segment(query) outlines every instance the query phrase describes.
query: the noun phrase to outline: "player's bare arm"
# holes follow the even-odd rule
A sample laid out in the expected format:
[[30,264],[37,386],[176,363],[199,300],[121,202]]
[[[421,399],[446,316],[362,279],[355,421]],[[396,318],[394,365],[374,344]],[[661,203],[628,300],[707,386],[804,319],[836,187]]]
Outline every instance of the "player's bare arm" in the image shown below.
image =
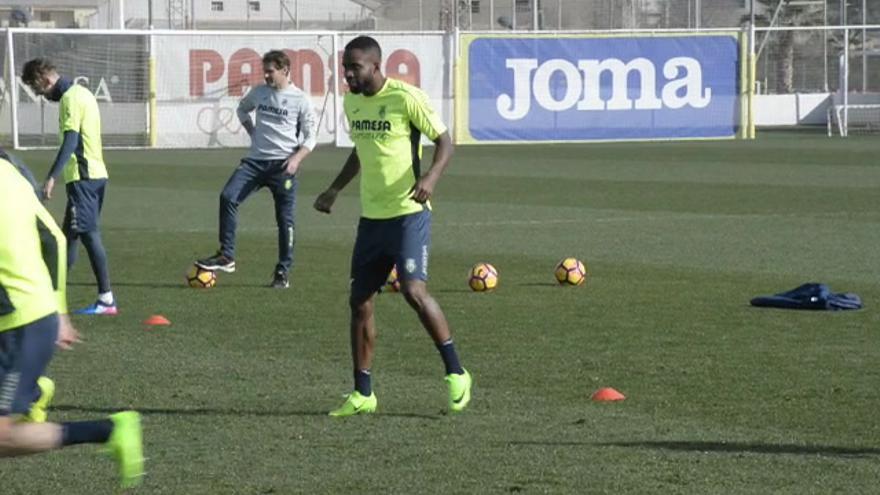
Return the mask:
[[58,335],[56,341],[56,345],[60,348],[66,350],[70,350],[74,344],[82,341],[78,331],[72,324],[68,315],[61,313],[58,318]]
[[42,196],[45,201],[51,199],[55,183],[55,179],[52,177],[48,177],[44,183],[42,189]]
[[413,188],[412,198],[419,203],[424,203],[430,199],[437,182],[449,163],[454,150],[454,146],[447,130],[434,140],[435,148],[432,166],[423,176],[418,179]]
[[329,188],[319,195],[316,199],[313,207],[318,211],[330,214],[337,195],[359,172],[360,168],[360,162],[355,149],[353,149],[346,161],[342,169]]

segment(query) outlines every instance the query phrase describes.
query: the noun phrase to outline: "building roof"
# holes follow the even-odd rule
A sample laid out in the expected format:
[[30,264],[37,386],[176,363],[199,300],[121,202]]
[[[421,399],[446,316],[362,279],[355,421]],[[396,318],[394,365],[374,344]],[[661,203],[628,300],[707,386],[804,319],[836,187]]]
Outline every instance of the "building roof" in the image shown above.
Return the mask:
[[107,1],[95,0],[0,0],[0,8],[54,8],[64,9],[81,8],[91,8],[96,9],[102,4]]

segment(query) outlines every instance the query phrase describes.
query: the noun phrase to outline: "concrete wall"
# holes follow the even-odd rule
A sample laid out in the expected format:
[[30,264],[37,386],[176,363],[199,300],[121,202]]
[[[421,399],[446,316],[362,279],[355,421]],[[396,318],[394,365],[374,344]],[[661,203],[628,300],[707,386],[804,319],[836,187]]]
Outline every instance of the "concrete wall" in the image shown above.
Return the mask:
[[760,126],[786,126],[816,124],[824,124],[827,119],[827,110],[831,103],[831,97],[829,93],[809,94],[761,95],[756,95],[754,104],[755,114],[755,125]]

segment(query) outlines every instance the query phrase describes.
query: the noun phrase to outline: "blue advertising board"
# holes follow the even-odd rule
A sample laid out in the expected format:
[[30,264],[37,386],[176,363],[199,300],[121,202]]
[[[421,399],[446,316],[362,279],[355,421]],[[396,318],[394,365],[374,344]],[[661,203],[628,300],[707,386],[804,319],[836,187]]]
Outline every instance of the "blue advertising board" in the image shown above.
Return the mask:
[[467,130],[459,135],[461,142],[519,142],[734,138],[741,123],[740,98],[742,63],[738,34],[710,35],[617,36],[613,37],[565,36],[522,36],[472,35],[463,39],[462,48],[463,59],[459,95],[458,128]]

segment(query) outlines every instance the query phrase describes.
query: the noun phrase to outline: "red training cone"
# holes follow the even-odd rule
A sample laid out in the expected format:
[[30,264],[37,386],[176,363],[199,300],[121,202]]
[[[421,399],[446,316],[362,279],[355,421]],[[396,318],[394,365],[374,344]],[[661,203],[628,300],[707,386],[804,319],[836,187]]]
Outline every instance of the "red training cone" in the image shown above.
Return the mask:
[[613,388],[608,387],[602,388],[593,393],[592,400],[597,401],[615,401],[624,400],[626,397],[621,393]]
[[171,324],[170,320],[165,317],[161,315],[152,315],[143,322],[144,324],[152,326],[162,325],[166,326]]

